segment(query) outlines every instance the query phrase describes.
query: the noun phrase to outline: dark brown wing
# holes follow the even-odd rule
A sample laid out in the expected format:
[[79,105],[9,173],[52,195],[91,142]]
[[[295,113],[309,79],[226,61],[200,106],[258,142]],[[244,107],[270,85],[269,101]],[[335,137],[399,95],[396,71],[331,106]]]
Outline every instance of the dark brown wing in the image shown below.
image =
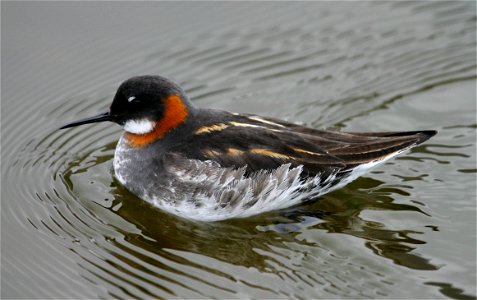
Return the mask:
[[239,167],[246,166],[249,172],[257,171],[263,169],[274,169],[285,163],[289,163],[293,166],[305,165],[309,174],[329,173],[346,167],[342,160],[329,154],[318,146],[307,141],[306,136],[287,131],[275,131],[260,127],[246,127],[233,125],[225,129],[202,134],[193,135],[186,139],[177,147],[171,151],[182,154],[186,157],[204,160],[214,160],[226,167]]
[[263,120],[285,126],[288,130],[305,138],[308,142],[319,146],[324,151],[333,156],[341,159],[347,166],[351,166],[381,159],[391,154],[422,143],[435,135],[438,131],[432,130],[396,132],[347,132],[331,131],[315,129],[294,124],[271,118],[261,117]]
[[[412,131],[408,132],[368,132],[370,133],[357,132],[341,133],[344,136],[337,137],[340,133],[335,133],[335,137],[339,139],[342,145],[325,148],[332,154],[339,158],[343,159],[347,166],[352,166],[383,159],[392,154],[409,148],[422,143],[436,134],[436,131]],[[330,134],[329,139],[334,137]]]
[[326,174],[385,157],[390,154],[422,142],[436,133],[434,132],[382,133],[348,133],[313,129],[273,119],[249,115],[241,115],[219,112],[215,115],[209,112],[207,120],[200,121],[183,140],[170,151],[189,157],[202,160],[213,160],[226,167],[238,167],[247,166],[247,171],[255,171],[263,169],[274,169],[285,163],[289,163],[293,166],[303,165],[307,174],[312,175],[319,173]]

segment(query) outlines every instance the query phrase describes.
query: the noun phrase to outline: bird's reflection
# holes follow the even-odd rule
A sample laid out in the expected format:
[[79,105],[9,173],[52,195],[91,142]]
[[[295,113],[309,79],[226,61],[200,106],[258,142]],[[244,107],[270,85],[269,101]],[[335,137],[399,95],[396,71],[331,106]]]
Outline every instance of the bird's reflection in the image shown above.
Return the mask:
[[[361,178],[338,191],[329,194],[318,200],[284,210],[267,213],[250,218],[230,220],[219,222],[198,222],[180,218],[157,209],[130,193],[115,180],[112,171],[110,177],[104,174],[103,178],[111,178],[108,195],[113,197],[112,201],[105,202],[100,200],[95,201],[116,216],[134,226],[136,230],[117,224],[111,224],[123,239],[107,238],[108,242],[113,248],[107,247],[109,253],[133,269],[129,270],[109,260],[105,260],[111,268],[136,277],[135,270],[158,279],[145,282],[170,294],[175,294],[168,287],[168,282],[177,285],[185,284],[173,279],[177,275],[218,288],[212,281],[184,271],[191,267],[235,282],[234,275],[206,263],[212,259],[225,264],[257,270],[261,273],[272,273],[280,277],[285,272],[288,276],[306,271],[301,264],[290,266],[290,255],[295,256],[307,252],[314,252],[313,274],[306,275],[322,285],[333,285],[333,279],[326,270],[321,275],[320,266],[325,268],[331,258],[327,255],[336,250],[318,239],[300,238],[301,233],[316,231],[326,234],[344,234],[359,238],[372,253],[390,260],[397,265],[419,270],[434,270],[438,268],[427,259],[414,252],[415,248],[427,242],[417,237],[424,234],[410,226],[399,224],[406,229],[395,230],[385,221],[368,220],[364,212],[368,210],[380,211],[384,214],[392,211],[401,212],[405,211],[426,215],[417,205],[394,203],[396,195],[411,197],[406,191],[407,187],[388,187],[381,181],[365,177]],[[94,151],[95,156],[89,153],[70,162],[64,173],[64,182],[73,193],[77,190],[82,190],[80,179],[86,171],[103,172],[110,169],[115,142]],[[164,275],[156,270],[166,272],[175,276]],[[193,289],[191,284],[182,287]],[[263,289],[267,286],[256,285]]]
[[[257,249],[268,251],[274,247],[284,247],[285,242],[305,244],[310,243],[295,238],[297,234],[307,230],[318,229],[333,233],[347,234],[363,239],[367,248],[377,255],[387,258],[399,265],[414,269],[425,270],[433,270],[438,269],[429,260],[413,253],[414,248],[426,242],[412,236],[424,233],[411,229],[395,230],[387,229],[386,224],[361,218],[361,211],[366,210],[411,211],[424,214],[417,206],[393,203],[392,195],[368,193],[358,190],[359,186],[365,185],[370,188],[376,188],[384,182],[368,178],[363,178],[343,190],[331,194],[313,203],[266,214],[246,219],[239,219],[220,222],[194,222],[165,213],[153,207],[134,196],[115,181],[112,188],[116,203],[122,203],[115,213],[141,229],[143,236],[125,232],[127,239],[131,242],[152,252],[165,248],[193,252],[215,258],[233,264],[264,269],[269,266],[264,262],[271,257],[262,257]],[[317,239],[316,244],[321,244]],[[406,193],[403,189],[400,193]]]

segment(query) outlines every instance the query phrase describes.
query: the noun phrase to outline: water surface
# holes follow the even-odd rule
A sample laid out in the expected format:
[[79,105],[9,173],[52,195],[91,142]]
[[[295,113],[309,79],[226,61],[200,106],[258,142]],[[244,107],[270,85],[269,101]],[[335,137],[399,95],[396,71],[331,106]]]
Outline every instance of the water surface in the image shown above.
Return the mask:
[[[473,1],[437,2],[170,3],[2,2],[1,205],[1,298],[433,298],[476,299],[476,7]],[[331,128],[354,131],[377,131],[435,129],[440,133],[428,142],[378,168],[344,188],[326,195],[316,202],[251,218],[212,223],[191,222],[156,210],[129,193],[113,178],[112,159],[120,129],[112,124],[95,124],[57,132],[61,124],[106,110],[120,81],[139,74],[161,74],[179,82],[197,105],[276,117],[318,128]]]

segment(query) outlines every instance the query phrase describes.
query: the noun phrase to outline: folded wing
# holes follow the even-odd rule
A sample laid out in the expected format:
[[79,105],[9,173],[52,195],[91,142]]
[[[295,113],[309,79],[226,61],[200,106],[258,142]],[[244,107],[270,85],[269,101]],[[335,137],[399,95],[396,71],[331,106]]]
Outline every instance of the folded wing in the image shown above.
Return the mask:
[[388,156],[421,143],[434,135],[436,131],[390,132],[364,133],[360,132],[345,132],[318,130],[278,120],[250,115],[235,115],[226,118],[222,117],[217,121],[200,126],[187,138],[172,150],[177,153],[195,159],[215,161],[225,167],[241,167],[246,166],[249,173],[263,169],[274,169],[285,163],[289,163],[293,166],[303,165],[307,175],[327,174],[352,168],[358,165],[384,159]]

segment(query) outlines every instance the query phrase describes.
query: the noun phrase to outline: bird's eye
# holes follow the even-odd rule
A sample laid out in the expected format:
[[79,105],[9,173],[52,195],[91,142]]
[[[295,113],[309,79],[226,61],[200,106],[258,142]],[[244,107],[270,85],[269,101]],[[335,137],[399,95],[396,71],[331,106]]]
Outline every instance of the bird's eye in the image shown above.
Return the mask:
[[129,102],[131,102],[135,100],[137,98],[135,96],[131,96],[126,100]]

